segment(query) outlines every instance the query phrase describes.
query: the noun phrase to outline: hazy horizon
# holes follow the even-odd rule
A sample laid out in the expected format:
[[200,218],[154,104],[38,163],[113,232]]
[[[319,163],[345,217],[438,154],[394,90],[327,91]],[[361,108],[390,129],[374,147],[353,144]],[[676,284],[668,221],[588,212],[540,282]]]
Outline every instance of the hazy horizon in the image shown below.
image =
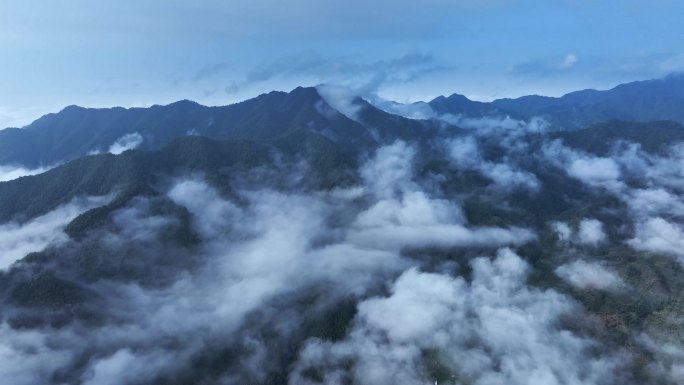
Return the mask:
[[163,104],[186,98],[207,105],[226,105],[273,90],[284,90],[323,83],[337,84],[399,102],[413,102],[456,92],[481,101],[532,94],[555,96],[585,88],[604,89],[629,81],[658,78],[684,69],[683,26],[678,17],[684,13],[683,3],[669,0],[650,2],[640,0],[595,2],[560,1],[541,4],[532,1],[472,0],[411,2],[382,0],[370,3],[337,0],[311,4],[303,0],[289,1],[286,8],[274,0],[251,2],[204,0],[190,4],[179,1],[150,1],[132,6],[111,0],[94,3],[80,0],[64,4],[9,0],[0,3],[0,48],[4,54],[0,66],[0,127],[21,126],[44,114],[72,104],[97,107]]
[[[319,85],[328,85],[325,83],[321,83],[317,85],[301,85],[294,88],[282,89],[275,89],[261,92],[241,99],[219,104],[203,103],[193,99],[185,98],[175,99],[164,102],[157,102],[127,105],[107,105],[67,104],[58,106],[50,110],[42,110],[34,114],[20,117],[15,120],[15,125],[10,124],[5,126],[0,125],[0,130],[11,128],[21,128],[30,124],[44,115],[58,112],[69,106],[76,106],[86,108],[147,108],[156,105],[160,105],[164,106],[185,100],[197,103],[204,106],[213,107],[224,106],[239,103],[251,99],[270,92],[284,92],[288,93],[299,87],[316,87]],[[412,100],[404,103],[427,102],[441,96],[447,97],[456,94],[460,94],[473,101],[486,102],[490,102],[499,99],[505,99],[509,98],[513,99],[526,96],[561,97],[569,93],[586,90],[593,90],[602,91],[609,90],[624,83],[619,83],[614,85],[601,88],[587,88],[572,90],[558,94],[544,94],[532,92],[519,95],[505,96],[493,99],[478,99],[470,97],[457,91],[449,93],[436,95],[423,99],[417,100]],[[669,76],[682,74],[680,72],[674,72],[659,78],[637,79],[626,82],[629,83],[643,81],[663,79]],[[382,98],[384,100],[392,102],[398,102],[395,100]],[[358,94],[362,97],[366,97],[368,95]],[[0,119],[2,112],[0,109]]]

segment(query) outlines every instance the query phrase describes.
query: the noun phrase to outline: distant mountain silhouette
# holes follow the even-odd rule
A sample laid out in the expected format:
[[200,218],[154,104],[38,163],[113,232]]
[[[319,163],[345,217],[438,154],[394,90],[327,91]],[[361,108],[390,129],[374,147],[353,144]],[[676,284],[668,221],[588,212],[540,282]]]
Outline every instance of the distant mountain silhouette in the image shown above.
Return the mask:
[[640,81],[623,84],[606,91],[586,90],[572,92],[558,98],[534,95],[511,99],[498,99],[489,103],[473,101],[459,94],[454,94],[448,97],[441,96],[428,103],[439,114],[454,114],[472,117],[507,115],[516,118],[529,118],[539,116],[546,118],[558,129],[582,128],[588,125],[613,119],[644,122],[646,121],[671,120],[684,123],[684,74],[674,74],[661,79]]

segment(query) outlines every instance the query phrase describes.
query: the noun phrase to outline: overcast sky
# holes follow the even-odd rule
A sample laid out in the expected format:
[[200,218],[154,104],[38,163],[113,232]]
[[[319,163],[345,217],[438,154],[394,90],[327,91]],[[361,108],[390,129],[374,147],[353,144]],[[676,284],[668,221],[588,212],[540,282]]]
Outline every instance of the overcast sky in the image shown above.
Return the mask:
[[299,85],[341,84],[402,102],[429,99],[442,94],[461,93],[479,101],[533,93],[555,95],[582,88],[607,88],[626,81],[653,78],[684,70],[684,1],[656,0],[413,0],[137,0],[0,0],[0,127],[25,124],[42,114],[72,104],[88,106],[142,106],[167,103],[185,98],[212,105],[232,103],[271,90],[288,90]]

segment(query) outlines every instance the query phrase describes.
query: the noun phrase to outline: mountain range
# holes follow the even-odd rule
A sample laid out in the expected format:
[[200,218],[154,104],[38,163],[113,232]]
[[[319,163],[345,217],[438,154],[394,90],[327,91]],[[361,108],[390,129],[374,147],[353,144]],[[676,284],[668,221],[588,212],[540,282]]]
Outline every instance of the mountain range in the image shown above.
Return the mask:
[[543,117],[559,129],[581,128],[591,124],[613,119],[643,122],[661,120],[671,120],[684,124],[684,114],[681,107],[684,102],[684,74],[674,74],[663,78],[622,84],[608,90],[602,91],[588,89],[569,93],[559,97],[550,97],[533,95],[510,99],[498,99],[488,103],[473,101],[462,95],[454,94],[447,97],[441,96],[426,103],[439,114],[450,114],[471,117],[496,116],[508,115],[515,118],[529,119],[533,117]]
[[[57,113],[45,115],[24,128],[11,128],[0,131],[0,164],[12,164],[30,167],[48,166],[97,152],[104,152],[122,136],[136,134],[140,136],[139,149],[151,150],[160,148],[175,138],[193,134],[215,139],[251,139],[260,140],[275,139],[299,130],[307,130],[330,135],[344,135],[340,139],[352,145],[366,145],[378,141],[423,134],[419,126],[425,126],[429,131],[430,122],[408,119],[386,113],[360,98],[350,100],[350,106],[360,113],[359,119],[351,119],[330,106],[317,89],[300,87],[290,92],[271,92],[243,102],[223,107],[208,107],[186,100],[163,106],[156,105],[149,108],[117,108],[99,109],[70,106]],[[488,103],[473,101],[460,94],[438,97],[426,103],[416,103],[415,106],[428,106],[433,111],[423,120],[442,115],[454,115],[468,118],[499,117],[508,116],[515,119],[528,120],[538,116],[548,120],[554,129],[577,129],[612,119],[639,122],[670,120],[684,124],[684,114],[681,107],[684,103],[684,75],[680,74],[660,79],[623,84],[607,91],[585,90],[570,93],[558,98],[539,96],[526,96],[514,99],[499,99]]]

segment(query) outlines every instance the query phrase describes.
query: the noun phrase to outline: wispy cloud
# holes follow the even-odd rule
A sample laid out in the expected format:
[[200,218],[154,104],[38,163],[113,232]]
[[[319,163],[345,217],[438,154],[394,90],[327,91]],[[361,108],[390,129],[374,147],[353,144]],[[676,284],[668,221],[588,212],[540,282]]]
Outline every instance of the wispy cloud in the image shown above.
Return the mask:
[[39,174],[49,170],[56,166],[46,167],[41,167],[33,169],[30,169],[20,166],[0,165],[0,182],[10,181],[21,177]]
[[258,83],[280,79],[295,78],[305,82],[322,83],[350,88],[355,92],[363,95],[376,93],[379,87],[389,84],[402,84],[415,81],[422,76],[444,68],[445,64],[441,63],[437,58],[428,52],[412,51],[400,56],[387,60],[370,60],[355,56],[325,56],[316,51],[305,51],[282,56],[263,63],[249,70],[242,81],[237,80],[226,86],[225,91],[229,93],[234,93],[244,87]]
[[144,139],[141,135],[136,132],[134,133],[126,134],[118,139],[109,147],[108,152],[116,155],[128,150],[134,149],[141,145]]
[[18,260],[30,253],[40,251],[49,245],[66,241],[67,237],[61,230],[77,216],[84,211],[103,204],[110,198],[104,197],[88,197],[90,198],[75,199],[69,203],[61,206],[48,213],[24,223],[11,223],[0,224],[0,270],[5,269]]
[[217,62],[219,63],[208,64],[204,66],[197,71],[192,78],[193,81],[199,81],[204,79],[213,77],[224,72],[230,68],[230,63],[226,62]]
[[569,53],[562,57],[547,58],[531,60],[519,63],[512,66],[509,70],[512,74],[528,76],[547,76],[556,75],[570,71],[576,67],[580,61],[580,59],[578,55],[574,53]]

